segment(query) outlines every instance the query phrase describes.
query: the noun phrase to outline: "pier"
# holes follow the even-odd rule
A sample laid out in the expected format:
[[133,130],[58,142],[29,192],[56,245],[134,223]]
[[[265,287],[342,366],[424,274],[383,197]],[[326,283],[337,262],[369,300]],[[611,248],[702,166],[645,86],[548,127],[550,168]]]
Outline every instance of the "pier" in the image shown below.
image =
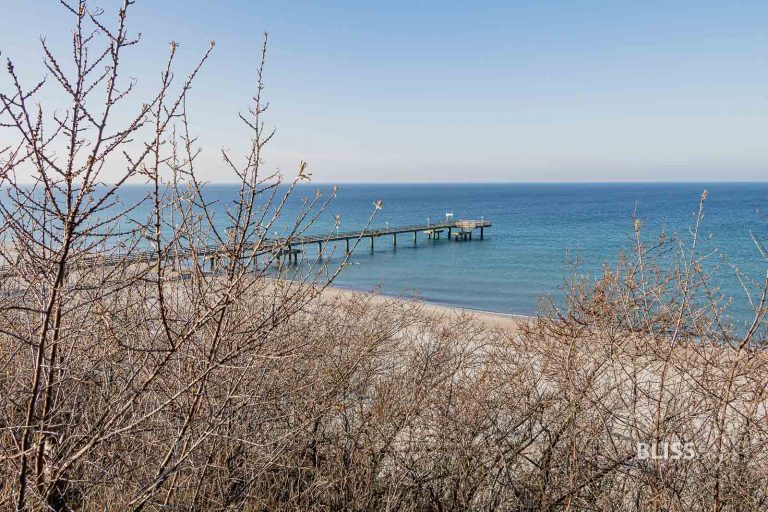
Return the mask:
[[413,244],[418,243],[418,237],[419,233],[426,235],[427,239],[439,239],[442,233],[447,232],[448,240],[461,241],[472,240],[473,232],[477,231],[481,240],[484,238],[485,230],[493,225],[489,220],[448,220],[443,222],[381,228],[337,233],[329,235],[320,235],[287,239],[269,240],[261,245],[259,253],[274,253],[273,247],[280,247],[282,252],[297,260],[299,251],[295,248],[314,244],[318,244],[318,250],[322,250],[323,244],[343,241],[345,245],[345,250],[348,255],[351,251],[350,243],[359,240],[368,239],[372,251],[375,247],[375,239],[383,237],[391,237],[393,248],[398,246],[398,235],[412,235]]
[[[437,240],[446,231],[448,240],[459,241],[472,240],[473,232],[478,232],[479,239],[483,239],[485,229],[493,225],[489,220],[454,220],[450,217],[443,222],[380,228],[319,235],[284,238],[269,238],[245,244],[243,248],[248,257],[258,257],[262,255],[273,255],[279,260],[298,262],[299,255],[309,246],[316,245],[320,253],[326,243],[344,242],[347,255],[353,250],[353,243],[367,239],[372,252],[375,247],[375,240],[384,237],[391,237],[393,248],[398,246],[398,235],[412,238],[412,243],[417,244],[420,233],[430,240]],[[233,248],[225,244],[214,244],[173,254],[173,267],[181,266],[181,262],[196,260],[212,270],[216,268],[218,260],[232,258]],[[145,264],[157,261],[159,255],[153,250],[137,250],[128,255],[115,255],[95,254],[86,256],[79,264],[88,267],[140,264]],[[6,274],[11,270],[9,266],[1,266],[0,275]]]

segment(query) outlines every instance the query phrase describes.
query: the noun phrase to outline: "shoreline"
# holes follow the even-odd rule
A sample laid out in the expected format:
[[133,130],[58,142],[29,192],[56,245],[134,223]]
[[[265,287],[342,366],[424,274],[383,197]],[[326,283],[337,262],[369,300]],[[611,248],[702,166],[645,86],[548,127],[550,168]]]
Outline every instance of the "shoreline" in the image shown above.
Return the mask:
[[375,287],[367,288],[368,289],[336,284],[332,284],[328,287],[345,291],[362,293],[375,295],[393,299],[398,299],[407,301],[412,300],[422,303],[440,308],[465,311],[471,313],[486,314],[511,318],[527,319],[528,320],[536,318],[535,314],[513,313],[515,312],[506,313],[498,311],[488,310],[432,301],[416,295],[410,296],[387,293],[380,291],[375,291]]
[[418,303],[428,312],[438,316],[459,317],[465,315],[469,315],[489,326],[515,330],[519,329],[520,323],[533,320],[535,316],[519,314],[495,312],[442,304],[428,301],[416,296],[409,297],[386,294],[371,289],[367,290],[343,287],[336,285],[329,285],[320,295],[329,298],[352,298],[360,295],[364,295],[379,303],[383,303],[387,301],[412,302]]

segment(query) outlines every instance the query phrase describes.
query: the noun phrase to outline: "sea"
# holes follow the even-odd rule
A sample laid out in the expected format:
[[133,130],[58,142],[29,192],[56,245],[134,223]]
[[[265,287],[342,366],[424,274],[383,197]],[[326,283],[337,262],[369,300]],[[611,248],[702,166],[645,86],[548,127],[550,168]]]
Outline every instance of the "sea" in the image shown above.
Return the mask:
[[[732,301],[726,313],[739,325],[750,319],[750,304],[742,283],[755,295],[766,278],[768,264],[752,238],[768,240],[768,183],[654,183],[525,184],[515,183],[464,184],[419,184],[339,184],[334,192],[331,185],[300,185],[289,200],[273,230],[281,236],[306,199],[313,200],[319,190],[323,198],[333,199],[309,231],[316,234],[334,232],[337,218],[341,232],[362,229],[375,212],[370,229],[440,222],[451,212],[454,219],[482,219],[492,222],[481,241],[477,232],[471,241],[430,240],[422,233],[414,244],[412,235],[400,235],[395,247],[390,236],[376,239],[373,251],[367,239],[360,243],[334,284],[341,287],[407,297],[415,296],[427,302],[500,313],[535,314],[540,299],[563,303],[563,284],[573,276],[594,280],[605,264],[614,265],[622,253],[632,249],[634,219],[641,221],[641,238],[651,246],[663,235],[671,241],[676,233],[685,243],[690,243],[701,193],[708,191],[699,238],[700,253],[707,254],[706,268],[715,271],[713,282]],[[205,196],[216,204],[218,222],[223,222],[223,212],[236,198],[237,187],[215,183],[205,187]],[[343,245],[327,252],[330,268],[344,260]],[[144,192],[141,186],[129,186],[121,193],[127,202]],[[315,247],[309,247],[305,256],[311,258]]]

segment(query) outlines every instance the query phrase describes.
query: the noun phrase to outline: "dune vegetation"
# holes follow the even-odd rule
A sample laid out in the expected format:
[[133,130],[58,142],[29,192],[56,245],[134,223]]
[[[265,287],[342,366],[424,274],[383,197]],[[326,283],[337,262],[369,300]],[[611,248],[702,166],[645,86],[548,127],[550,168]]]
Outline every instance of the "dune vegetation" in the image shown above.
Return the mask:
[[[139,40],[129,22],[133,1],[127,0],[115,15],[88,8],[84,1],[63,4],[74,22],[71,48],[53,49],[41,42],[48,74],[40,83],[24,84],[10,60],[0,100],[0,154],[2,192],[0,330],[0,507],[5,510],[564,510],[747,511],[768,509],[767,358],[765,348],[766,287],[753,301],[754,323],[743,330],[725,320],[727,299],[718,295],[697,240],[706,194],[690,236],[661,238],[651,243],[636,222],[633,250],[594,279],[566,282],[564,304],[542,303],[537,317],[493,324],[471,313],[437,311],[413,300],[390,299],[362,293],[329,293],[329,286],[347,262],[331,269],[322,254],[289,270],[278,247],[263,248],[275,225],[291,224],[285,243],[308,231],[333,197],[306,198],[299,215],[287,221],[282,209],[298,184],[311,178],[304,162],[291,180],[263,168],[263,152],[273,133],[264,123],[264,67],[257,68],[253,102],[238,123],[253,142],[239,154],[222,150],[222,166],[240,184],[237,200],[226,208],[208,202],[197,168],[198,144],[187,102],[196,76],[214,54],[214,43],[187,76],[173,72],[179,45],[172,43],[153,98],[137,98],[119,64],[134,57]],[[136,181],[148,184],[149,217],[137,218],[135,204],[122,203],[121,188]],[[37,98],[45,88],[56,88],[67,101],[44,110]],[[189,256],[217,246],[216,259]],[[104,174],[118,170],[120,177],[105,184]]]

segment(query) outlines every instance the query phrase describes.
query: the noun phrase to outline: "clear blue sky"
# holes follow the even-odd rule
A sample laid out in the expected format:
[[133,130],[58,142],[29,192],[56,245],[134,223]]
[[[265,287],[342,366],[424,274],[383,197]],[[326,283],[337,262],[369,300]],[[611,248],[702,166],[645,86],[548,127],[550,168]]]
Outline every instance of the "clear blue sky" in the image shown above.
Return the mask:
[[[386,2],[288,2],[139,0],[133,9],[132,27],[143,34],[143,44],[131,53],[130,72],[144,88],[155,83],[169,40],[180,41],[179,72],[187,69],[212,38],[218,42],[212,60],[193,91],[194,127],[205,147],[205,178],[222,181],[219,147],[242,148],[244,138],[235,116],[250,100],[262,31],[270,32],[266,95],[272,103],[268,121],[279,130],[267,158],[268,165],[290,173],[301,159],[308,161],[317,181],[550,181],[767,180],[768,168],[768,1],[675,1],[414,2],[394,0]],[[45,35],[56,44],[65,42],[69,21],[55,1],[4,0],[0,22],[0,50],[30,77],[42,72],[36,36]],[[105,0],[99,4],[111,11],[116,2]]]

